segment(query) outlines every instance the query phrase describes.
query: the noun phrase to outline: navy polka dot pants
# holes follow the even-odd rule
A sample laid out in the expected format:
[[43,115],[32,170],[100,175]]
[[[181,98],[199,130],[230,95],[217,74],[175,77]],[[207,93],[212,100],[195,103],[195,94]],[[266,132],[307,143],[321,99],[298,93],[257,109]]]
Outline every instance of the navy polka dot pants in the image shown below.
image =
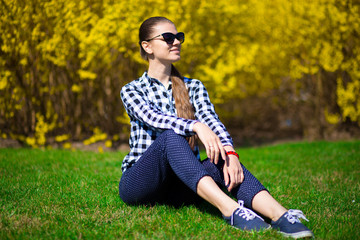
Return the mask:
[[[222,168],[224,161],[220,159],[217,165],[211,163],[209,159],[200,162],[194,154],[185,138],[177,134],[171,130],[167,130],[158,137],[135,164],[124,172],[119,183],[119,193],[122,200],[128,204],[144,204],[165,203],[179,206],[183,204],[197,203],[201,200],[196,193],[199,180],[205,176],[211,176],[220,187],[225,188],[225,185]],[[237,200],[243,200],[246,207],[251,208],[253,197],[259,192],[267,189],[242,165],[244,176],[244,181],[230,192]]]

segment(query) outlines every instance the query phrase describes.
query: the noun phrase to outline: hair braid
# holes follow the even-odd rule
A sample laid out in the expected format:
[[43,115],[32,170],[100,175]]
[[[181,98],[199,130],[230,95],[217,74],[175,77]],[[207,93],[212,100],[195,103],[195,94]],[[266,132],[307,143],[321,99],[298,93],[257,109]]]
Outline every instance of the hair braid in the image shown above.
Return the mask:
[[[171,68],[171,74],[172,88],[173,96],[175,100],[175,105],[177,112],[177,116],[182,118],[189,119],[195,119],[194,110],[194,109],[190,101],[188,91],[185,85],[183,78],[177,69],[172,65]],[[187,138],[187,139],[191,148],[194,149],[194,148],[197,144],[196,137],[196,135],[192,136]]]

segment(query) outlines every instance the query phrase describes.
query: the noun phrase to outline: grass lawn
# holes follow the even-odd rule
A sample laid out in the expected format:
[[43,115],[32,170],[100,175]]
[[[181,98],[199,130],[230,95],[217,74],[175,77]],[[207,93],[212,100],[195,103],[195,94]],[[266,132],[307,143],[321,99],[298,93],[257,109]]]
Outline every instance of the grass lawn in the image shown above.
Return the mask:
[[[259,233],[243,232],[229,226],[223,221],[219,212],[206,202],[199,206],[186,206],[179,209],[164,205],[152,206],[126,206],[118,196],[118,184],[121,174],[121,161],[126,153],[114,152],[100,153],[58,150],[0,149],[0,239],[154,239],[270,239],[282,239],[281,235],[273,230]],[[294,143],[252,148],[238,149],[242,162],[270,191],[286,208],[301,209],[310,221],[305,224],[313,230],[317,239],[360,239],[360,181],[360,140],[349,142],[332,142]]]

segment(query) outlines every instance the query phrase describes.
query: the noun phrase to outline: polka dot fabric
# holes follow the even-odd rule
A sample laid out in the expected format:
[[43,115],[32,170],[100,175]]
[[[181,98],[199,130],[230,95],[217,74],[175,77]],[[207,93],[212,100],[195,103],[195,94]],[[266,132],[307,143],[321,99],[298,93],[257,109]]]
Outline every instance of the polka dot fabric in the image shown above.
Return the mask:
[[[194,154],[185,138],[177,134],[172,130],[167,130],[160,135],[133,166],[126,170],[123,174],[119,184],[119,193],[121,198],[125,203],[132,204],[151,204],[157,202],[177,201],[178,203],[182,201],[185,203],[198,200],[196,193],[197,184],[200,179],[205,176],[211,176],[219,185],[224,186],[223,174],[221,164],[215,165],[208,160],[200,162]],[[257,179],[248,171],[243,167],[245,178],[243,183],[231,192],[237,199],[241,199],[249,207],[251,207],[252,198],[260,191],[265,189]]]
[[[244,201],[244,205],[248,208],[252,208],[252,200],[255,195],[259,192],[263,190],[267,190],[260,182],[259,180],[252,175],[250,171],[247,170],[243,164],[241,164],[243,171],[244,175],[244,179],[242,183],[231,191],[232,196],[239,200]],[[225,184],[222,168],[224,161],[219,161],[218,165],[212,164],[208,158],[202,162],[207,171],[217,184],[223,188],[227,187]]]

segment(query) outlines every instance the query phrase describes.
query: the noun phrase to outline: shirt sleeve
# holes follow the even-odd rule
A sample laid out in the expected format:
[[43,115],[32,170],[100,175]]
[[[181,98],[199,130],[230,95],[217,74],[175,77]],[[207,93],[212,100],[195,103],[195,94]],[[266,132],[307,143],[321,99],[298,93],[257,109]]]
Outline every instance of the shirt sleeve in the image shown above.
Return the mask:
[[213,105],[210,100],[208,93],[205,87],[201,81],[198,80],[194,89],[194,93],[192,97],[195,110],[195,116],[200,122],[204,123],[217,134],[221,141],[224,146],[228,145],[233,146],[233,141],[230,135],[216,113]]
[[190,136],[194,134],[193,129],[193,125],[197,122],[194,120],[186,119],[163,113],[157,109],[154,109],[148,102],[145,97],[144,93],[131,84],[126,84],[121,90],[120,95],[123,102],[125,108],[130,118],[136,119],[151,128],[161,130],[172,129],[176,133],[180,135],[186,136]]

